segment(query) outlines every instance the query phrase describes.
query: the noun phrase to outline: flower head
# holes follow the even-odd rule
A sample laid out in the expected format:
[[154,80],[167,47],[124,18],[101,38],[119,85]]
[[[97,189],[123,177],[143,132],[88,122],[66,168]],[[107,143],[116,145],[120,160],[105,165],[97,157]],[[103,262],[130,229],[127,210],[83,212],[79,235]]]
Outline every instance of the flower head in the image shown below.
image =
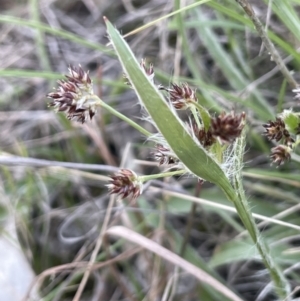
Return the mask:
[[291,159],[291,148],[285,145],[279,145],[271,149],[271,153],[270,157],[274,163],[278,164],[278,166]]
[[146,60],[144,59],[142,59],[140,65],[145,72],[151,82],[155,81],[154,80],[154,75],[155,77],[153,65],[151,62],[148,68],[146,65]]
[[[152,63],[149,64],[149,67],[146,66],[146,60],[144,59],[142,59],[140,65],[141,67],[144,71],[147,76],[148,76],[149,79],[153,84],[154,80],[154,76],[155,76],[154,72],[154,68]],[[125,83],[129,86],[131,86],[131,83],[129,78],[127,74],[124,73],[123,76],[124,80],[125,78]]]
[[131,195],[132,199],[136,199],[142,192],[142,183],[134,172],[128,169],[121,169],[111,177],[110,182],[107,186],[110,194],[117,194],[121,196],[123,198],[125,198]]
[[269,140],[274,140],[278,142],[279,141],[283,139],[284,139],[284,144],[291,146],[295,141],[291,136],[289,132],[285,127],[285,123],[282,118],[276,117],[276,121],[270,121],[266,124],[262,125],[265,129],[264,135],[268,137]]
[[160,85],[160,89],[169,92],[169,99],[174,108],[178,110],[184,110],[188,108],[191,104],[198,101],[196,95],[196,90],[194,90],[186,83],[184,83],[180,86],[174,83],[171,84],[172,88],[165,88],[161,86]]
[[62,111],[66,113],[68,119],[75,119],[83,124],[87,118],[92,119],[96,112],[97,100],[94,94],[92,85],[92,81],[89,76],[88,72],[83,71],[80,65],[78,68],[74,67],[70,67],[69,70],[70,75],[66,75],[66,80],[62,80],[58,81],[59,86],[55,92],[50,92],[47,96],[53,100],[48,105],[55,107],[58,111]]
[[235,115],[234,111],[229,114],[222,112],[218,117],[212,118],[211,123],[211,132],[213,136],[218,137],[224,142],[231,143],[237,138],[240,136],[245,124],[245,116],[246,116],[244,112],[243,113],[239,115]]
[[196,137],[201,144],[204,148],[208,148],[216,142],[216,138],[212,135],[212,132],[210,128],[207,131],[203,128],[199,129],[197,124],[193,122],[192,127],[194,129],[192,129]]
[[159,162],[159,165],[170,165],[174,164],[178,162],[178,159],[174,157],[169,149],[160,144],[157,144],[156,146],[156,150],[153,154],[155,160]]

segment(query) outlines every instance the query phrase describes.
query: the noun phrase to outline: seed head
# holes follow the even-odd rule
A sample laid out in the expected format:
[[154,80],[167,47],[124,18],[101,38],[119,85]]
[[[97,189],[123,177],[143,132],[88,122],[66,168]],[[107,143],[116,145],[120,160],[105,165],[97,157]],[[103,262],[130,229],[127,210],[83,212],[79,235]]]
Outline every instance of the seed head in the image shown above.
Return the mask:
[[193,103],[198,101],[196,95],[196,91],[189,87],[188,83],[183,83],[180,88],[180,86],[174,83],[171,84],[172,88],[165,88],[161,86],[160,85],[160,89],[169,92],[169,98],[171,103],[174,107],[175,109],[180,110],[185,110]]
[[240,136],[245,124],[245,116],[246,116],[244,112],[243,113],[239,115],[235,115],[234,111],[229,114],[222,112],[218,117],[212,118],[211,123],[211,130],[212,136],[217,137],[218,137],[224,142],[231,143],[237,138]]
[[131,199],[136,199],[142,192],[142,183],[134,172],[128,169],[121,169],[111,177],[110,182],[110,184],[106,185],[108,188],[110,194],[117,194],[123,198],[125,198],[131,195]]
[[146,60],[144,59],[142,59],[140,65],[143,69],[151,82],[155,81],[154,80],[154,75],[155,77],[154,70],[153,65],[154,64],[150,63],[148,68],[146,65]]
[[285,127],[285,123],[282,118],[277,117],[275,121],[270,121],[266,124],[262,125],[265,129],[264,135],[268,137],[269,140],[274,140],[278,142],[279,141],[283,139],[283,143],[286,145],[291,146],[295,141],[291,136],[289,132]]
[[207,131],[203,128],[199,129],[198,125],[195,123],[192,124],[194,134],[204,148],[208,148],[216,142],[216,140],[214,136],[213,136],[210,127]]
[[154,159],[159,162],[159,165],[170,165],[174,164],[178,162],[178,159],[174,157],[169,149],[160,144],[157,144],[156,146],[156,150],[153,154]]
[[279,145],[271,149],[271,153],[270,158],[272,159],[272,163],[278,164],[278,166],[284,163],[285,162],[290,160],[291,156],[291,148],[285,145]]
[[[154,70],[153,65],[154,64],[150,63],[148,68],[146,65],[146,60],[144,59],[142,59],[140,65],[141,67],[144,71],[148,77],[151,82],[153,83],[154,81],[154,75],[155,77]],[[125,79],[125,83],[129,86],[131,86],[131,83],[127,75],[124,72],[123,77]]]
[[59,86],[55,92],[50,92],[47,96],[53,100],[48,105],[56,108],[57,112],[62,111],[66,113],[68,119],[75,119],[80,122],[84,123],[88,117],[92,119],[96,112],[97,106],[95,96],[93,90],[92,82],[89,76],[88,72],[83,71],[80,64],[78,68],[74,67],[70,67],[69,70],[70,75],[66,75],[66,80],[62,80],[58,81]]

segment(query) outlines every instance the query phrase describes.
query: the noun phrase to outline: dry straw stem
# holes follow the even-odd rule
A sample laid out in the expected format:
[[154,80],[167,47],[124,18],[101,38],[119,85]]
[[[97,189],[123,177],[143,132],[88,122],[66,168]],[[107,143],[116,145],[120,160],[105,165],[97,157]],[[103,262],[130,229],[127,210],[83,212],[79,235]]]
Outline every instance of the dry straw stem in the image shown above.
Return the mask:
[[119,170],[119,167],[97,164],[89,164],[70,162],[53,161],[49,160],[26,157],[16,156],[8,154],[3,154],[5,155],[0,155],[0,164],[8,166],[17,166],[40,167],[38,168],[47,167],[58,167],[74,169],[83,170],[89,170],[109,172],[115,172]]
[[[123,38],[125,38],[135,34],[152,26],[161,21],[171,17],[175,15],[205,3],[210,1],[212,0],[203,0],[197,2],[181,8],[154,20],[146,24],[131,31],[123,36]],[[106,46],[112,45],[111,44],[111,42],[109,42]]]
[[204,271],[195,266],[182,258],[176,254],[161,246],[155,242],[143,236],[142,235],[122,226],[117,226],[109,228],[106,232],[106,234],[120,237],[139,245],[148,250],[158,255],[168,261],[181,268],[191,274],[203,283],[209,285],[222,294],[232,300],[237,301],[242,301],[242,299],[235,294],[229,289],[224,285],[208,274]]
[[[73,270],[74,269],[82,269],[86,268],[89,264],[89,262],[84,261],[78,262],[74,262],[53,267],[50,268],[42,272],[42,273],[35,277],[35,278],[32,282],[25,296],[22,300],[23,301],[27,301],[31,300],[30,297],[31,292],[33,289],[37,284],[41,286],[46,277],[57,275],[59,273]],[[141,247],[136,247],[125,251],[121,254],[111,259],[109,259],[103,262],[93,264],[91,270],[94,271],[118,262],[123,260],[127,260],[128,259],[134,255],[140,252],[142,249]]]
[[288,69],[287,68],[284,62],[280,56],[278,52],[269,38],[262,24],[258,18],[255,14],[253,9],[252,7],[247,0],[236,0],[236,1],[243,9],[249,17],[253,23],[266,48],[270,54],[272,59],[273,60],[274,60],[278,67],[281,72],[291,86],[293,88],[297,88],[298,86],[297,82],[295,80]]
[[[170,196],[176,197],[202,205],[211,207],[223,210],[237,214],[237,209],[231,206],[221,204],[201,198],[199,198],[189,195],[181,193],[164,190],[164,193]],[[300,231],[300,226],[279,220],[275,218],[277,215],[274,217],[269,217],[262,215],[254,213],[251,213],[253,217],[264,222],[269,223],[275,224],[294,229]],[[152,187],[148,190],[155,192],[153,193],[160,192],[161,188]]]
[[94,262],[96,261],[97,255],[102,245],[103,239],[103,237],[108,226],[109,221],[110,219],[113,206],[114,202],[114,197],[110,197],[110,200],[108,206],[106,215],[99,235],[97,239],[96,244],[87,267],[85,271],[82,279],[78,289],[73,299],[73,301],[79,301],[83,292],[93,267]]

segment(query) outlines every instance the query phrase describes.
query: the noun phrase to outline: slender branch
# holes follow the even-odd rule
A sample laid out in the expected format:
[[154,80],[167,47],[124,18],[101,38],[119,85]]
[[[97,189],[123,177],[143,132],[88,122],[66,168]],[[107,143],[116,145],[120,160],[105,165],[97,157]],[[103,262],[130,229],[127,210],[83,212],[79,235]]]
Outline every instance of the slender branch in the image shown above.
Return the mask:
[[53,161],[49,160],[41,159],[26,157],[16,156],[4,153],[5,152],[0,152],[0,165],[11,166],[17,166],[40,167],[60,167],[74,169],[86,170],[90,170],[110,172],[115,172],[119,170],[119,167],[97,164],[90,164],[70,162]]
[[181,175],[187,172],[185,171],[187,170],[175,170],[177,171],[165,172],[157,174],[148,175],[144,176],[140,176],[139,179],[141,182],[145,182],[151,180],[159,178],[162,178],[169,177],[177,175]]
[[90,259],[81,281],[78,289],[73,299],[73,301],[79,301],[83,292],[93,267],[95,260],[96,262],[97,255],[102,245],[104,235],[107,230],[108,225],[110,220],[112,210],[114,202],[114,198],[110,196],[110,199],[107,210],[107,213],[103,222],[103,224],[99,235],[93,252]]
[[[186,225],[183,241],[181,245],[180,250],[179,252],[180,256],[184,257],[185,252],[188,241],[190,237],[191,230],[194,222],[195,214],[196,216],[197,206],[198,204],[195,202],[193,202],[191,209],[189,213],[187,227]],[[195,192],[195,197],[199,197],[203,183],[203,181],[199,181],[197,184]]]
[[124,121],[137,130],[147,137],[153,136],[151,135],[153,134],[149,132],[132,120],[116,110],[107,104],[103,101],[97,96],[95,94],[95,100],[96,98],[99,103],[99,106],[104,108],[110,112],[112,114]]
[[272,59],[277,65],[279,69],[288,82],[291,86],[291,87],[296,88],[299,86],[291,74],[274,45],[269,38],[262,24],[256,15],[252,7],[247,0],[236,0],[236,1],[243,9],[249,17],[253,23],[258,33],[261,38],[264,45],[270,54]]

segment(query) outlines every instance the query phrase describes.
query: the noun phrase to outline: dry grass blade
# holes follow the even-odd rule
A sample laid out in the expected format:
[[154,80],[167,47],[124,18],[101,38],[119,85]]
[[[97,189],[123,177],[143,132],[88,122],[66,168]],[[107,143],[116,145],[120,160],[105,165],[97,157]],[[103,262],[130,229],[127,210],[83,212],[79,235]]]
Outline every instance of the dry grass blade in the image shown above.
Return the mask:
[[[57,266],[55,266],[44,271],[34,279],[34,280],[31,284],[26,295],[25,296],[22,300],[22,301],[26,301],[30,300],[31,291],[32,291],[34,287],[38,284],[40,287],[45,278],[51,276],[52,276],[61,272],[76,269],[86,268],[89,266],[89,262],[85,262],[84,261],[80,262],[74,262]],[[141,251],[141,248],[137,247],[138,248],[133,248],[123,252],[123,253],[119,255],[114,258],[107,260],[104,262],[97,263],[93,264],[92,268],[91,269],[92,271],[97,270],[112,264],[123,260],[128,259],[137,253]]]
[[[186,200],[189,201],[203,205],[206,205],[211,207],[216,208],[235,213],[237,214],[237,212],[235,208],[231,206],[225,205],[211,201],[205,199],[199,198],[192,196],[176,192],[175,192],[170,191],[164,192],[170,196],[178,197]],[[277,219],[273,217],[269,217],[262,215],[254,213],[252,213],[252,216],[257,219],[267,222],[279,225],[290,228],[295,229],[299,231],[300,230],[300,226],[286,222]],[[159,191],[160,189],[152,187],[151,186],[151,191]]]
[[106,234],[121,237],[127,240],[139,245],[152,252],[160,256],[166,260],[178,266],[192,275],[202,282],[214,288],[214,289],[232,300],[239,301],[243,300],[221,283],[211,276],[202,270],[180,257],[176,254],[161,246],[155,242],[129,229],[122,226],[117,226],[109,228],[106,232]]
[[100,171],[113,172],[118,171],[118,168],[113,166],[96,164],[89,164],[70,162],[51,161],[51,160],[40,159],[24,157],[14,156],[0,155],[0,165],[14,166],[18,166],[41,167],[55,167],[53,166],[68,168],[86,170],[96,170]]
[[101,230],[99,235],[97,239],[95,247],[93,251],[86,270],[81,281],[77,291],[73,299],[73,301],[79,301],[83,292],[91,272],[92,268],[93,265],[96,260],[97,255],[102,245],[103,241],[103,237],[104,235],[110,219],[113,206],[114,202],[114,198],[112,197],[111,196],[107,211]]

